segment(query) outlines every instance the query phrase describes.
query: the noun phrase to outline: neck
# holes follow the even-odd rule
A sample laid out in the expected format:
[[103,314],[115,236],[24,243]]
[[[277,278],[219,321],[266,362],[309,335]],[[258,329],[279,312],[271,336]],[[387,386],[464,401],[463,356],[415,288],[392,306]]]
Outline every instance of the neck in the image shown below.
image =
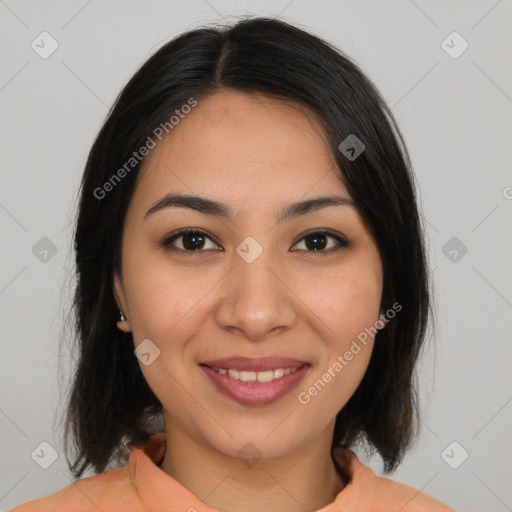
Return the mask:
[[285,510],[292,512],[314,512],[333,502],[346,484],[337,472],[330,454],[330,440],[332,436],[327,431],[325,436],[285,457],[277,459],[262,459],[244,463],[239,458],[227,456],[211,447],[197,442],[176,425],[166,425],[167,449],[160,468],[178,481],[201,501],[210,507],[221,512],[279,512]]

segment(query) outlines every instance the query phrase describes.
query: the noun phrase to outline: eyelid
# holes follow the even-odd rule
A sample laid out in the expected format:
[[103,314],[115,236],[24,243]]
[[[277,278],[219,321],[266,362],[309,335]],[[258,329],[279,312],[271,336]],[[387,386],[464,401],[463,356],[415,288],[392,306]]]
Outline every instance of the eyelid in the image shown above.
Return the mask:
[[180,236],[188,234],[200,234],[214,242],[217,246],[221,246],[208,232],[200,228],[187,227],[179,229],[170,235],[165,237],[163,241],[162,240],[162,245],[169,250],[173,250],[179,252],[194,254],[207,251],[185,251],[181,249],[172,247],[172,242],[180,237]]
[[[350,244],[343,235],[326,228],[313,228],[303,233],[302,233],[292,245],[293,248],[296,245],[309,235],[316,234],[323,235],[332,238],[338,242],[338,246],[329,250],[311,251],[304,250],[303,252],[321,254],[326,254],[349,246]],[[172,247],[172,242],[181,236],[187,234],[200,234],[209,239],[218,246],[221,245],[208,232],[200,228],[195,228],[190,227],[186,228],[182,228],[170,235],[164,238],[162,245],[169,250],[185,253],[196,254],[207,251],[203,250],[195,251],[187,251],[177,248]]]
[[[292,248],[296,245],[309,235],[317,234],[326,236],[326,237],[334,239],[338,243],[336,247],[326,250],[312,251],[302,250],[301,251],[308,254],[328,254],[336,251],[342,249],[347,248],[350,244],[344,235],[327,228],[313,228],[300,235],[297,240],[293,243]],[[297,249],[293,249],[293,251],[297,251]]]

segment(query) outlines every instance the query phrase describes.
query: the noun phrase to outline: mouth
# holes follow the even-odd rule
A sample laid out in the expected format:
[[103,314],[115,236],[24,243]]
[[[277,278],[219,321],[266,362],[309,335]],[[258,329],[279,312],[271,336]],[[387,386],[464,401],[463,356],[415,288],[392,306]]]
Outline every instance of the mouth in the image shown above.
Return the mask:
[[199,363],[199,367],[208,376],[210,383],[225,396],[243,405],[264,405],[276,401],[289,393],[303,378],[311,367],[310,363],[289,358],[278,357],[253,359],[237,357]]
[[230,378],[244,382],[253,382],[257,381],[261,383],[266,382],[270,382],[296,371],[303,366],[296,368],[281,368],[262,371],[257,372],[253,371],[241,371],[233,369],[210,367],[213,370],[223,375],[229,375]]

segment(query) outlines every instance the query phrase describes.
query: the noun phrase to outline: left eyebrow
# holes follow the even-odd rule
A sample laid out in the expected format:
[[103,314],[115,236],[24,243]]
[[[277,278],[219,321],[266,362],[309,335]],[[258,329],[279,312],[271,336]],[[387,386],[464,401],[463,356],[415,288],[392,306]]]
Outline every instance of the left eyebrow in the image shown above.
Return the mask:
[[[158,201],[145,213],[144,218],[164,209],[175,207],[192,209],[204,214],[230,219],[233,215],[233,211],[229,205],[203,197],[190,195],[176,194],[170,193]],[[323,196],[303,201],[292,203],[284,207],[279,213],[277,217],[277,222],[280,223],[313,211],[333,206],[348,206],[356,208],[354,201],[348,198],[337,196]]]

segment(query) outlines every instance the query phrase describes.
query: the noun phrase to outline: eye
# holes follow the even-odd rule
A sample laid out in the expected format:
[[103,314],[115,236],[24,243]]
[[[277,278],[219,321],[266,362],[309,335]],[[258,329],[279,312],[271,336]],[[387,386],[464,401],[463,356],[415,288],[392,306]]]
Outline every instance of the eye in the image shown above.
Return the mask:
[[[321,230],[316,230],[308,233],[300,239],[299,243],[294,246],[295,247],[301,244],[306,248],[298,250],[304,250],[308,252],[321,252],[325,253],[348,247],[349,243],[340,236],[329,231]],[[295,251],[296,249],[291,249]]]
[[[165,239],[162,244],[167,250],[194,253],[204,252],[207,250],[215,250],[220,247],[202,230],[195,228],[185,228],[178,231],[171,236]],[[298,243],[293,246],[292,251],[302,250],[308,252],[326,253],[347,247],[350,244],[340,236],[332,232],[324,230],[316,230],[308,233],[301,238]],[[303,248],[296,248],[303,243]],[[208,248],[208,240],[211,244]]]
[[[215,249],[219,247],[217,245],[204,231],[193,228],[184,228],[164,240],[162,244],[165,248],[171,251],[194,252],[206,252],[201,249]],[[211,246],[209,248],[207,240],[211,242]],[[178,244],[174,243],[179,240]]]

